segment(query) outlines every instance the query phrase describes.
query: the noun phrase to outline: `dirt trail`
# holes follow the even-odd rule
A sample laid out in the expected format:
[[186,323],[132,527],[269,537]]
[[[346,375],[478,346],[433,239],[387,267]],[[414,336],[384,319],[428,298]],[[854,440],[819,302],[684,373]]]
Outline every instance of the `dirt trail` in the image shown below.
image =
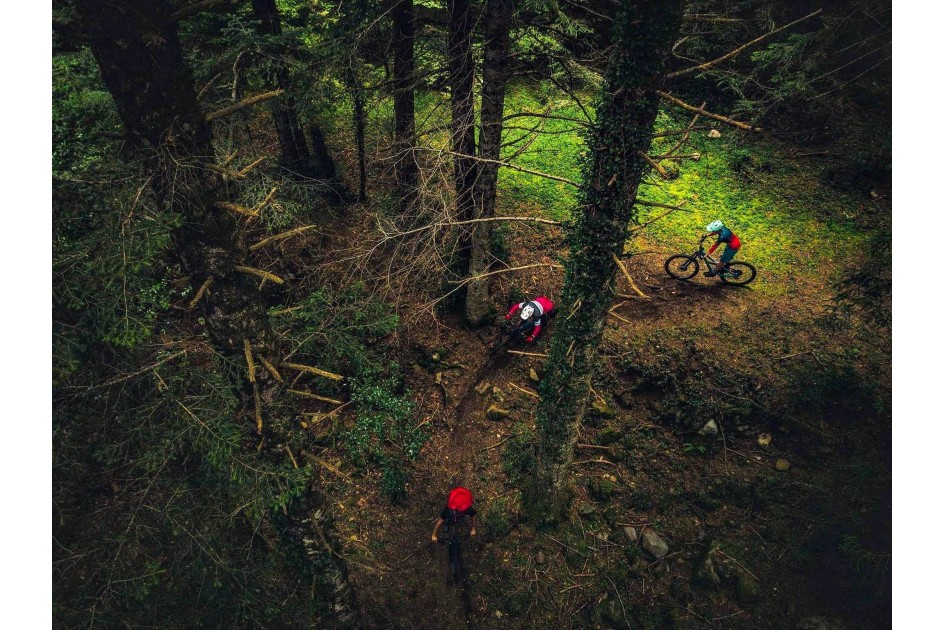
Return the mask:
[[463,554],[471,584],[465,595],[449,576],[446,547],[432,543],[430,537],[434,523],[444,505],[449,489],[457,485],[467,486],[473,491],[480,514],[489,497],[498,494],[484,483],[489,469],[499,470],[499,460],[492,451],[486,460],[482,456],[486,446],[497,442],[497,432],[508,432],[508,427],[486,420],[484,411],[490,399],[476,392],[475,387],[485,381],[492,383],[509,362],[501,357],[490,357],[474,337],[463,335],[463,346],[453,351],[469,369],[452,377],[446,388],[455,406],[442,409],[440,394],[427,376],[410,385],[419,393],[421,404],[434,411],[431,436],[412,472],[403,504],[385,510],[373,541],[378,550],[373,559],[391,570],[387,574],[373,575],[357,566],[351,567],[351,576],[360,598],[365,627],[392,628],[434,628],[455,627],[465,619],[469,628],[478,627],[477,621],[484,615],[481,598],[477,598],[477,584],[481,583],[478,558],[482,552],[481,537],[463,542]]

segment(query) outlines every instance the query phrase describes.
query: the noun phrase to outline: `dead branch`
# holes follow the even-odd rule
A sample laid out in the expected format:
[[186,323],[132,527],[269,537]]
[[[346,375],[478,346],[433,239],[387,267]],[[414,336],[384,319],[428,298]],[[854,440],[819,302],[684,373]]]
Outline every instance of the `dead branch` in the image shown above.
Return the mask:
[[263,355],[259,355],[259,360],[278,382],[283,382],[283,378],[279,372]]
[[258,435],[262,435],[263,426],[261,398],[259,392],[258,385],[254,380],[252,384],[254,399],[254,411],[257,427],[257,431]]
[[248,378],[251,383],[255,383],[256,381],[255,375],[256,371],[255,363],[253,357],[251,345],[248,339],[243,339],[244,353],[248,367]]
[[338,374],[326,371],[319,368],[300,364],[285,362],[281,362],[282,367],[310,373],[328,378],[332,380],[339,381],[345,380],[343,376]]
[[193,309],[207,291],[215,279],[211,275],[200,287],[194,297],[188,305],[188,309]]
[[226,180],[237,179],[242,179],[245,177],[238,172],[220,165],[211,163],[204,163],[203,166],[208,169],[218,173]]
[[546,358],[550,355],[541,353],[534,353],[522,351],[510,350],[506,350],[507,353],[512,354],[527,356]]
[[735,23],[743,21],[743,20],[736,18],[721,17],[709,14],[686,14],[682,17],[684,22],[699,23]]
[[315,228],[313,224],[292,229],[273,236],[268,237],[250,246],[249,251],[253,252],[271,243],[287,239]]
[[692,129],[683,129],[671,130],[657,133],[650,136],[655,139],[656,138],[666,137],[674,135],[686,134],[689,131],[713,129],[714,127],[710,125],[699,125],[692,127]]
[[254,218],[260,216],[255,211],[235,203],[223,201],[212,202],[212,207],[223,210],[232,211],[242,215]]
[[299,468],[298,464],[288,444],[287,445],[286,443],[285,448],[290,458],[294,468],[297,469]]
[[[608,314],[621,321],[628,324],[632,323],[631,321],[615,313],[614,309],[618,307],[614,307],[608,310]],[[621,305],[625,303],[624,301]]]
[[440,221],[402,232],[396,233],[395,237],[403,237],[423,231],[456,226],[498,221],[523,222],[538,223],[557,226],[562,226],[563,222],[537,217],[505,217],[495,217],[481,218],[459,221]]
[[661,165],[648,155],[642,151],[637,151],[637,154],[645,160],[653,169],[657,171],[661,178],[665,180],[671,179],[670,174]]
[[618,266],[625,276],[634,292],[639,296],[643,298],[648,298],[649,296],[645,295],[637,286],[630,275],[624,263],[616,254],[612,252],[612,258]]
[[304,398],[308,398],[324,402],[327,402],[339,405],[345,404],[343,402],[336,399],[321,396],[307,392],[299,390],[291,389],[287,389],[288,392],[299,396]]
[[199,99],[224,73],[221,71],[212,77],[198,92],[196,98]]
[[[641,205],[649,207],[657,207],[687,212],[691,211],[686,210],[680,206],[673,206],[671,205],[648,201],[637,198],[634,202],[635,205]],[[681,203],[686,203],[686,200]]]
[[157,362],[146,367],[126,375],[112,379],[101,384],[88,386],[88,389],[96,389],[106,387],[124,381],[128,380],[137,376],[153,370],[163,364],[173,360],[187,353],[187,349],[164,358]]
[[674,97],[667,93],[658,90],[657,93],[661,98],[684,109],[724,123],[746,131],[753,131],[760,132],[763,130],[759,127],[752,127],[751,125],[709,112],[705,110],[686,103]]
[[[679,206],[674,207],[670,205],[668,211],[653,218],[635,227],[628,232],[633,234],[642,230],[651,224],[679,210],[688,211]],[[686,203],[685,199],[681,204],[681,205]],[[639,199],[636,203],[640,203]],[[666,206],[658,206],[661,207],[668,207]]]
[[665,78],[670,79],[696,72],[706,70],[726,60],[734,57],[753,45],[758,43],[771,36],[781,32],[795,25],[821,13],[823,9],[819,9],[799,19],[768,32],[716,59],[668,74]]
[[331,472],[345,479],[349,479],[351,477],[333,465],[323,460],[317,456],[305,450],[300,450],[301,455],[325,468]]
[[269,158],[270,156],[266,155],[259,158],[253,162],[249,165],[239,171],[239,175],[242,177],[246,177],[250,171],[260,164],[260,163]]
[[585,120],[561,116],[547,114],[524,112],[504,116],[503,122],[516,118],[523,117],[532,117],[573,122],[589,128],[589,123]]
[[579,189],[581,188],[580,184],[566,178],[528,169],[506,162],[499,160],[493,160],[446,150],[438,149],[430,147],[416,147],[416,149],[434,151],[438,153],[444,154],[476,161],[478,162],[495,164],[521,172],[564,183]]
[[229,115],[235,112],[260,102],[274,98],[282,94],[284,90],[279,89],[255,95],[248,97],[213,112],[208,113],[204,116],[207,123]]
[[177,10],[171,13],[169,17],[170,22],[175,22],[179,21],[203,11],[208,10],[218,5],[232,3],[236,0],[200,0]]
[[282,278],[271,273],[260,269],[238,265],[233,268],[239,272],[250,274],[268,280],[272,281],[278,284],[284,284],[284,280]]
[[527,395],[537,398],[540,396],[536,393],[521,387],[510,381],[508,385],[515,389],[519,390]]
[[657,160],[676,159],[677,160],[688,159],[694,161],[699,161],[701,158],[701,153],[697,152],[695,152],[688,154],[677,154],[669,153],[661,155],[654,156],[650,156],[652,159]]
[[[666,153],[670,155],[681,149],[684,144],[689,140],[691,133],[695,126],[701,114],[696,112],[682,137],[682,138],[669,149]],[[697,153],[694,153],[692,159],[698,160],[701,156]],[[698,109],[704,109],[707,104],[704,100]]]
[[610,452],[612,448],[609,446],[597,445],[577,443],[575,448],[583,448],[600,450],[604,450]]
[[254,208],[253,212],[258,216],[263,208],[269,203],[274,195],[278,189],[277,187],[273,187],[271,190],[263,200],[263,201]]
[[521,434],[519,433],[515,433],[507,436],[498,442],[492,445],[486,447],[481,450],[487,451],[497,447],[509,440]]

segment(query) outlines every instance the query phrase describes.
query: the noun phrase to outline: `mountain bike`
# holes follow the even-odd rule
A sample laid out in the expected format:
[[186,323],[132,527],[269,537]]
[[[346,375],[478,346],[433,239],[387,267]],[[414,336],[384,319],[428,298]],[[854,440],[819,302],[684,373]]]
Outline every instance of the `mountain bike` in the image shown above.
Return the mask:
[[526,321],[517,325],[511,324],[507,324],[500,333],[499,338],[489,347],[489,354],[494,355],[500,351],[516,345],[520,343],[524,344],[526,338],[534,327],[531,321]]
[[458,528],[455,524],[445,532],[446,536],[439,537],[438,543],[447,544],[450,572],[453,581],[464,589],[468,586],[468,578],[461,551],[461,541],[470,539],[470,533],[458,534]]
[[[669,257],[664,264],[664,268],[668,275],[678,280],[687,280],[694,277],[698,272],[700,258],[709,270],[715,269],[719,262],[704,251],[703,247],[704,241],[711,235],[705,235],[699,242],[699,247],[692,255],[679,254]],[[718,275],[723,283],[739,286],[745,286],[754,280],[756,275],[756,269],[748,262],[734,261],[727,264]]]

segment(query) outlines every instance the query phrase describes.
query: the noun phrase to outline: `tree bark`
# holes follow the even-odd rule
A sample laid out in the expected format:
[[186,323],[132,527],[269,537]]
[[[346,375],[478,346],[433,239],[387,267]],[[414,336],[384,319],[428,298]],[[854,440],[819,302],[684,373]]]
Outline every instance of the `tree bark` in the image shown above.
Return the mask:
[[396,181],[402,213],[406,214],[414,207],[417,198],[418,172],[415,151],[416,141],[414,87],[414,13],[413,0],[396,0],[390,12],[393,23],[392,51],[393,55],[394,133],[394,164]]
[[[182,224],[173,237],[185,271],[197,289],[213,277],[212,288],[199,300],[211,345],[233,365],[245,364],[245,348],[258,347],[271,356],[275,344],[264,303],[251,276],[238,271],[247,265],[249,253],[239,237],[239,223],[230,212],[213,207],[222,180],[219,171],[204,167],[214,161],[211,128],[199,106],[189,69],[185,64],[175,21],[170,20],[171,6],[167,0],[76,0],[75,4],[90,26],[90,46],[128,134],[149,148],[154,195],[165,210],[183,216]],[[345,575],[344,561],[329,551],[322,560],[329,568],[317,574],[325,582],[326,604],[341,624],[353,618],[351,587],[339,588],[339,576]],[[228,375],[235,391],[246,397],[248,387],[243,373],[232,369]],[[273,386],[271,378],[267,383],[252,383],[261,389]],[[313,490],[315,501],[321,500],[320,493]],[[270,391],[261,396],[270,401]]]
[[[473,89],[475,73],[472,51],[473,19],[469,0],[448,0],[448,31],[447,52],[451,102],[451,145],[454,156],[454,185],[456,198],[457,220],[462,221],[472,219],[474,215],[473,190],[477,175],[477,162],[471,156],[475,156],[474,102]],[[470,253],[470,231],[461,229],[453,267],[458,277],[464,277],[469,273]]]
[[[494,217],[504,110],[504,99],[508,75],[510,42],[509,33],[515,0],[487,0],[485,11],[485,40],[483,50],[483,61],[480,118],[479,157],[491,161],[478,163],[478,173],[473,194],[476,218],[489,218]],[[490,243],[494,222],[487,221],[476,225],[472,232],[469,275],[476,278],[487,272],[491,261]],[[473,325],[480,325],[489,317],[491,307],[488,277],[469,282],[466,298],[466,320]]]
[[664,75],[666,60],[680,28],[683,11],[683,0],[643,0],[619,3],[614,14],[611,35],[611,56],[602,91],[597,100],[596,119],[586,135],[588,155],[582,167],[583,179],[575,225],[570,236],[570,257],[566,264],[564,285],[545,378],[540,385],[541,397],[537,413],[536,465],[527,491],[532,515],[539,520],[558,520],[564,515],[569,499],[570,470],[577,433],[585,411],[606,315],[614,296],[615,264],[613,256],[621,251],[627,236],[638,187],[647,165],[642,156],[648,152],[659,100],[657,93]]

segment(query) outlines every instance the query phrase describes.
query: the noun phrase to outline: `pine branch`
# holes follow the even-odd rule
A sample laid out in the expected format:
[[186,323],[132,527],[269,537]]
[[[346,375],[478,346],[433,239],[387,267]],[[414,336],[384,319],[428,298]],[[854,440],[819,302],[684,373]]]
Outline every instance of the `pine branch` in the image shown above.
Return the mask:
[[662,91],[657,91],[658,96],[663,99],[684,109],[718,121],[735,127],[743,130],[760,132],[763,130],[759,127],[753,127],[746,123],[741,122],[716,114],[707,111],[689,104]]
[[282,94],[284,90],[279,89],[255,95],[245,98],[230,105],[205,115],[206,122],[211,122],[214,120],[227,116],[235,112],[260,102],[274,98]]

